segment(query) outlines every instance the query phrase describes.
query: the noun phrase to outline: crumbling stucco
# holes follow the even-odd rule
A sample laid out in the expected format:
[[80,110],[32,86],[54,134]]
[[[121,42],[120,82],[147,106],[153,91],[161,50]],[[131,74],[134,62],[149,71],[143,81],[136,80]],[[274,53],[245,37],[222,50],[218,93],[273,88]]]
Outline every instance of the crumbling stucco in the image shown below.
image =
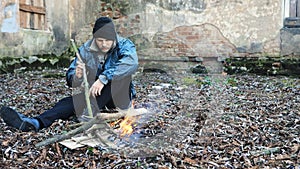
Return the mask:
[[19,20],[18,11],[18,4],[14,3],[16,2],[11,2],[11,3],[4,5],[3,3],[3,7],[1,7],[2,14],[3,18],[2,16],[1,30],[0,31],[3,32],[14,33],[18,31],[19,29],[19,25],[18,18]]
[[[142,13],[129,15],[129,18],[120,22],[126,22],[138,16],[140,21],[137,26],[133,26],[129,29],[131,33],[128,33],[122,29],[121,33],[131,37],[133,32],[133,34],[139,34],[151,42],[158,35],[163,36],[166,44],[169,41],[164,37],[179,28],[183,26],[190,27],[191,31],[196,31],[192,28],[198,25],[209,25],[219,31],[211,31],[211,36],[199,36],[197,45],[192,45],[182,42],[182,46],[187,46],[191,48],[189,51],[203,51],[201,52],[191,52],[200,56],[210,56],[214,55],[218,56],[237,56],[260,55],[264,54],[273,55],[279,55],[280,51],[280,29],[282,28],[281,1],[277,0],[272,0],[254,1],[248,0],[244,1],[238,0],[221,1],[215,0],[213,1],[204,1],[201,5],[195,6],[192,10],[184,5],[176,10],[170,10],[172,9],[164,4],[169,1],[151,2],[147,3]],[[159,44],[150,47],[155,48],[159,48],[166,51],[165,55],[181,55],[185,49],[180,49],[160,48]],[[151,49],[148,49],[149,53],[147,54],[143,45],[143,51],[141,51],[143,55],[152,55]],[[207,32],[197,29],[198,34],[207,34]],[[170,50],[178,50],[178,54],[170,53]],[[214,34],[217,32],[219,39],[215,39]],[[228,51],[227,46],[236,48]],[[194,9],[198,7],[197,12]],[[171,44],[164,46],[173,46]],[[170,41],[175,38],[173,36]],[[187,55],[192,54],[188,52]],[[214,41],[214,43],[209,42]]]
[[97,17],[93,9],[98,9],[97,5],[100,4],[98,0],[94,2],[87,0],[80,1],[74,0],[57,0],[45,1],[46,15],[46,26],[45,30],[41,30],[25,29],[20,27],[20,21],[19,0],[0,0],[0,35],[1,39],[0,44],[0,57],[16,57],[38,55],[46,55],[50,54],[58,56],[62,55],[69,47],[70,38],[80,31],[81,28],[89,24]]
[[281,55],[286,56],[299,56],[300,54],[300,29],[298,28],[285,28],[281,29]]
[[[170,57],[175,56],[219,57],[223,58],[231,56],[241,57],[248,56],[259,56],[263,55],[276,56],[280,55],[280,31],[283,22],[282,9],[283,8],[281,0],[263,0],[259,1],[245,0],[230,0],[226,1],[216,0],[207,1],[203,0],[198,1],[194,0],[174,0],[176,1],[162,0],[158,1],[154,0],[137,1],[129,0],[130,3],[127,9],[127,13],[123,13],[123,17],[114,18],[117,30],[122,36],[129,37],[135,42],[138,52],[141,56],[154,57],[158,57],[158,51],[160,56]],[[27,30],[25,31],[21,30],[6,36],[7,32],[0,32],[0,36],[7,38],[0,43],[0,56],[7,55],[28,55],[51,54],[59,55],[67,49],[69,45],[69,38],[76,38],[77,44],[81,44],[90,37],[93,24],[96,18],[103,14],[103,1],[95,0],[90,1],[86,0],[81,1],[73,0],[55,0],[51,1],[46,1],[48,29],[44,31]],[[0,9],[2,12],[0,16],[0,26],[3,26],[4,15],[3,13],[5,5],[19,2],[16,0],[2,0],[0,3]],[[185,36],[181,33],[183,28],[191,31]],[[26,42],[24,38],[30,38],[31,34],[35,34],[30,42]],[[25,33],[29,33],[28,37]]]
[[154,48],[150,48],[145,50],[141,50],[140,53],[142,55],[150,55],[148,54],[155,55],[156,57],[173,56],[178,56],[201,57],[223,57],[225,58],[230,56],[230,54],[234,53],[236,49],[234,45],[229,42],[223,35],[218,28],[211,24],[204,24],[200,25],[188,26],[183,26],[177,27],[173,30],[169,32],[159,32],[155,34],[151,42],[154,43]]

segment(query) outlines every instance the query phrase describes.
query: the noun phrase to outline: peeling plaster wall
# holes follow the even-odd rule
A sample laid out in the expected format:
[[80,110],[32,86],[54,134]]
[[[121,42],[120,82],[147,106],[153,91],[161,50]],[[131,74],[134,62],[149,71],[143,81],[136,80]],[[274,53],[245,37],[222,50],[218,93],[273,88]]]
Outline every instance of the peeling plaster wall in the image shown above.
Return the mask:
[[38,30],[26,29],[20,28],[19,7],[19,0],[1,0],[0,5],[0,39],[1,37],[0,46],[0,57],[15,57],[50,54],[60,55],[68,48],[69,44],[69,31],[69,0],[56,0],[46,1],[46,18],[47,30]]
[[[156,57],[158,51],[159,55],[170,56],[183,56],[187,51],[186,55],[193,55],[197,57],[210,57],[212,56],[224,58],[231,56],[243,57],[244,56],[260,56],[264,55],[277,56],[280,54],[280,30],[282,27],[282,2],[279,0],[264,0],[260,1],[244,0],[230,0],[226,1],[216,0],[183,1],[179,0],[175,1],[161,0],[163,1],[148,0],[145,6],[141,4],[136,5],[142,10],[129,14],[126,18],[119,19],[115,22],[118,24],[118,32],[123,35],[134,39],[139,50],[140,55]],[[189,37],[176,36],[176,34],[182,35],[181,29],[178,29],[183,26],[190,30],[185,32],[187,36],[194,36],[192,41],[187,40]],[[178,48],[179,41],[184,48]]]
[[[208,18],[204,22],[212,23],[213,24],[220,29],[224,36],[228,38],[236,47],[251,53],[252,52],[264,51],[268,53],[273,51],[265,47],[265,44],[274,40],[278,42],[279,38],[280,28],[282,27],[281,12],[281,1],[277,0],[270,0],[254,1],[248,0],[244,1],[238,0],[234,0],[216,3],[211,3],[207,5],[208,10],[206,10],[204,14],[205,18]],[[253,44],[262,45],[261,49],[257,51],[253,48]],[[277,43],[277,52],[279,52],[279,43]]]
[[[137,0],[129,0],[131,6],[127,11],[126,16],[114,20],[118,32],[123,36],[128,37],[134,41],[137,47],[140,56],[155,57],[182,56],[205,57],[214,57],[225,58],[231,56],[256,56],[269,55],[276,56],[280,55],[280,30],[282,27],[282,4],[281,0],[263,0],[259,1],[245,0],[228,0],[224,1],[218,0]],[[76,38],[78,44],[82,43],[90,36],[93,22],[100,15],[103,1],[97,0],[56,0],[46,1],[47,21],[48,30],[40,31],[19,28],[18,7],[18,0],[1,0],[0,5],[0,26],[1,30],[0,35],[1,40],[0,45],[0,56],[23,56],[43,54],[50,54],[61,55],[68,47],[70,38]]]
[[1,4],[1,11],[3,11],[2,14],[3,18],[2,16],[1,30],[0,31],[3,32],[14,33],[18,31],[19,29],[19,24],[18,19],[19,21],[18,12],[19,9],[18,6],[16,3],[10,3],[4,6],[4,3],[2,8],[2,2]]
[[84,31],[81,29],[88,26],[90,30],[90,27],[99,16],[99,7],[101,7],[101,1],[97,0],[70,0],[69,18],[70,20],[70,33],[72,38],[73,38],[82,31]]
[[284,28],[282,29],[281,30],[281,55],[286,56],[300,56],[300,29],[298,28]]
[[20,28],[19,7],[19,0],[1,0],[0,3],[0,57],[16,57],[38,55],[44,55],[46,54],[60,56],[69,48],[70,38],[74,38],[76,34],[80,33],[81,29],[92,24],[99,15],[100,1],[98,0],[45,0],[47,29],[45,30],[33,30]]
[[53,45],[51,53],[58,55],[58,56],[62,54],[62,52],[68,49],[69,45],[70,33],[69,35],[70,30],[69,13],[69,0],[52,0],[50,1],[46,1],[47,13],[48,17],[48,21],[50,24],[49,30],[53,33]]

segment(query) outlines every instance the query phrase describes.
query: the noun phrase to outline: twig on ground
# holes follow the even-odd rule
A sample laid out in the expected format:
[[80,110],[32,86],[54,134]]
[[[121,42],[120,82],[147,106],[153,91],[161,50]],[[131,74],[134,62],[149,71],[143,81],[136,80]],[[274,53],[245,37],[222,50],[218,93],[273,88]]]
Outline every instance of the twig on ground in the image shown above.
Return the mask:
[[126,111],[122,111],[124,112],[120,112],[111,114],[105,113],[101,113],[96,116],[89,121],[90,122],[85,123],[81,126],[73,130],[72,130],[65,134],[59,135],[56,136],[48,139],[36,144],[36,148],[37,146],[38,148],[44,146],[57,142],[67,139],[68,139],[77,134],[85,131],[92,127],[95,124],[99,123],[99,121],[103,121],[111,119],[121,118],[125,116],[127,114]]

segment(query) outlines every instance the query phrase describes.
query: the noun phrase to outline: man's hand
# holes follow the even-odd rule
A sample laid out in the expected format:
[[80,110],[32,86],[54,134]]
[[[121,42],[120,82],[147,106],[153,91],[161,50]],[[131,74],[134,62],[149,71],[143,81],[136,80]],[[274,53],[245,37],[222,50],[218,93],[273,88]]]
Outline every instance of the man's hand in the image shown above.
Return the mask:
[[91,87],[89,92],[91,96],[92,95],[94,97],[101,95],[101,92],[104,86],[104,85],[99,79],[94,82],[94,83]]
[[77,64],[75,72],[76,73],[76,77],[78,78],[82,78],[83,74],[83,69],[85,65],[85,64],[79,61],[77,61]]

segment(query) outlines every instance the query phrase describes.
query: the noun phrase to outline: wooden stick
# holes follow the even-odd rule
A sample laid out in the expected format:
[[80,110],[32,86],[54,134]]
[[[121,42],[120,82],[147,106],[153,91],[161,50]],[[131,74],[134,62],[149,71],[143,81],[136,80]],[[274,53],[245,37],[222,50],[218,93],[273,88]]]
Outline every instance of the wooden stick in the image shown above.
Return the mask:
[[255,156],[264,155],[270,155],[271,154],[280,152],[280,147],[275,147],[273,148],[268,148],[256,151],[251,151],[250,154]]
[[120,118],[125,117],[125,116],[128,112],[130,115],[130,111],[122,111],[124,112],[112,113],[113,114],[107,113],[100,113],[96,116],[92,118],[89,122],[85,123],[81,126],[73,130],[72,130],[65,134],[59,135],[56,136],[48,139],[36,144],[36,148],[37,146],[38,148],[44,146],[70,138],[75,135],[85,131],[92,127],[94,124],[98,124],[100,122],[104,123],[107,120]]
[[[83,70],[83,75],[84,85],[85,93],[85,97],[88,113],[88,118],[92,118],[93,116],[93,114],[92,110],[89,95],[90,97],[89,92],[89,85],[88,83],[86,69],[84,65]],[[71,39],[71,43],[73,48],[75,51],[77,57],[80,62],[84,63],[83,60],[82,60],[78,50],[73,39]]]

